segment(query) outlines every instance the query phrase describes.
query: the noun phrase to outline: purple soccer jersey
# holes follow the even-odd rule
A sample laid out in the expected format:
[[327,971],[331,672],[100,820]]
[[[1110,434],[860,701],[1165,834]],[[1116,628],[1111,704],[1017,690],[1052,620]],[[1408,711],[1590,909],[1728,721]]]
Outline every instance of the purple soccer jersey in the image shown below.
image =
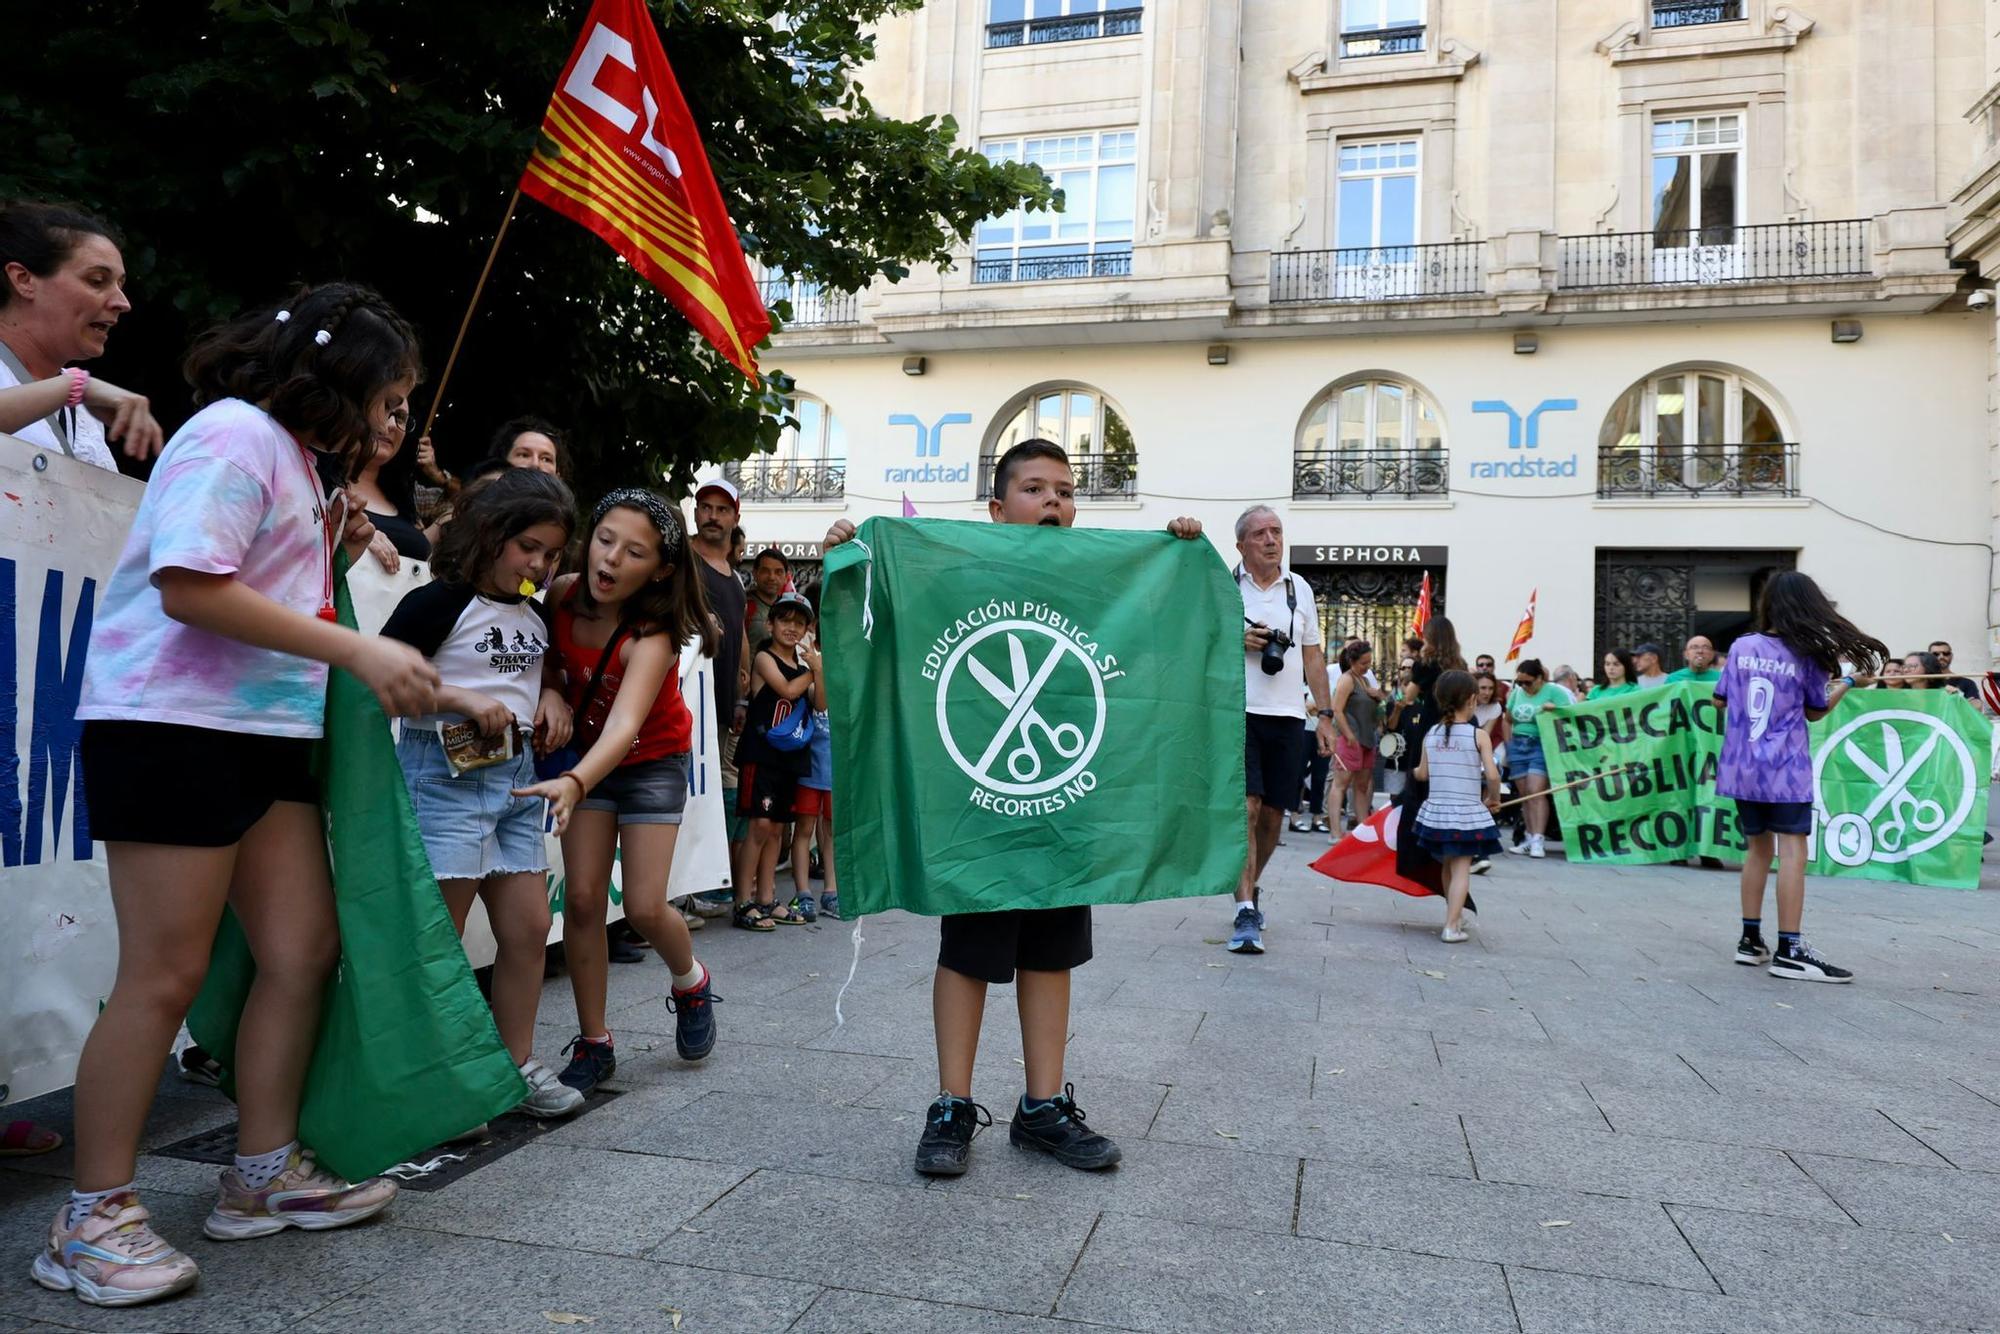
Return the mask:
[[1714,694],[1728,706],[1717,783],[1718,795],[1763,802],[1811,802],[1814,794],[1806,710],[1827,707],[1827,673],[1780,640],[1768,635],[1745,635],[1732,643]]

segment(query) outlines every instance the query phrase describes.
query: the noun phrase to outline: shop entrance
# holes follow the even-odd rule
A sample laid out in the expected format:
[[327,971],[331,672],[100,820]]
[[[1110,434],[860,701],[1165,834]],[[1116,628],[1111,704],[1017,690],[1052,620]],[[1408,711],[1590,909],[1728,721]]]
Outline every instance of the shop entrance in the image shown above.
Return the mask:
[[1292,569],[1306,579],[1315,596],[1329,665],[1335,662],[1341,646],[1354,639],[1367,640],[1375,651],[1378,671],[1385,662],[1392,672],[1400,654],[1400,646],[1416,616],[1424,574],[1431,575],[1433,615],[1446,614],[1446,549],[1441,547],[1357,546],[1292,547]]
[[1612,648],[1629,649],[1638,643],[1655,642],[1667,650],[1667,668],[1679,667],[1681,647],[1693,634],[1704,634],[1723,652],[1736,636],[1754,630],[1754,611],[1765,582],[1775,573],[1795,568],[1796,552],[1782,551],[1640,550],[1599,549],[1597,553],[1595,651],[1592,667]]

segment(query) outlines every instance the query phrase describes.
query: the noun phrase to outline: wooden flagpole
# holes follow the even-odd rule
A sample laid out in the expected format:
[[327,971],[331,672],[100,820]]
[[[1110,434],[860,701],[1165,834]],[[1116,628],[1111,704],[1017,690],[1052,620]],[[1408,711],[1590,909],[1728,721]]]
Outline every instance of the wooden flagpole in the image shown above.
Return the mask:
[[444,399],[446,389],[471,321],[520,198],[520,189],[517,183],[487,256],[456,335],[444,369],[433,395],[427,416],[419,436],[419,441],[429,436]]

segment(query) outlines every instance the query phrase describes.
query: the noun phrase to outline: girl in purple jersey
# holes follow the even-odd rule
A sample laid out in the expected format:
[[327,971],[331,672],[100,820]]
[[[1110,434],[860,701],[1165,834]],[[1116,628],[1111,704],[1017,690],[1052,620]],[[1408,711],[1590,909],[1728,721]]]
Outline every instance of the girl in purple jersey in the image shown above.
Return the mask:
[[[1830,964],[1801,939],[1807,840],[1813,817],[1813,780],[1808,724],[1824,716],[1857,681],[1865,681],[1889,655],[1885,645],[1843,619],[1809,576],[1791,570],[1774,576],[1765,586],[1758,605],[1759,632],[1733,641],[1714,694],[1727,711],[1717,785],[1718,794],[1736,800],[1739,824],[1749,840],[1741,880],[1742,932],[1734,959],[1745,966],[1767,965],[1771,976],[1834,983],[1852,982],[1852,972]],[[1765,886],[1774,857],[1778,864],[1779,946],[1773,955],[1760,931]],[[1859,672],[1829,683],[1845,664]]]

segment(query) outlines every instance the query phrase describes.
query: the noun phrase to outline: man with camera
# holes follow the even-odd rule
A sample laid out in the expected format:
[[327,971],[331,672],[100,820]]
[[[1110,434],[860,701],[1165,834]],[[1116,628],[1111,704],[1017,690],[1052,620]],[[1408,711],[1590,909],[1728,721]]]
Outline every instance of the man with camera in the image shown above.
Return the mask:
[[1318,719],[1313,738],[1321,754],[1331,754],[1336,736],[1325,656],[1314,597],[1304,578],[1283,569],[1283,532],[1280,517],[1268,506],[1253,506],[1236,520],[1236,539],[1242,561],[1234,573],[1244,601],[1246,697],[1246,770],[1250,851],[1236,895],[1237,906],[1229,950],[1236,953],[1262,953],[1263,916],[1258,900],[1257,883],[1278,841],[1285,811],[1301,784],[1306,758],[1305,709],[1299,687],[1302,672]]

